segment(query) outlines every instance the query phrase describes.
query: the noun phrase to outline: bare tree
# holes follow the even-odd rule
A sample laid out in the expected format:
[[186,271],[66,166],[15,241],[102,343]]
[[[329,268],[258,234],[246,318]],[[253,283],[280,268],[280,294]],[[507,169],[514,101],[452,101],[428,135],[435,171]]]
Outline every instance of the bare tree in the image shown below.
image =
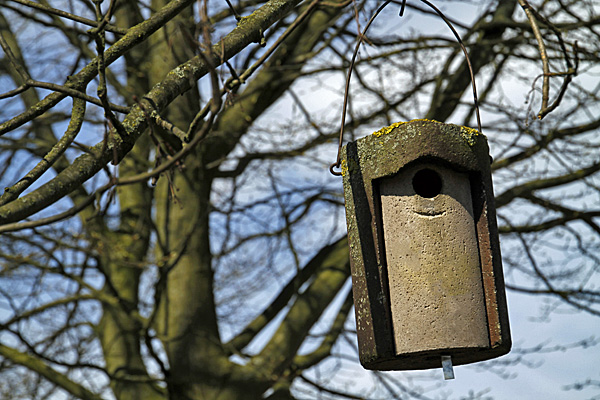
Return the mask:
[[[0,392],[3,398],[52,398],[65,394],[73,398],[161,399],[314,398],[429,397],[417,382],[407,382],[393,375],[374,373],[372,384],[360,388],[344,387],[347,365],[357,365],[357,355],[345,351],[355,346],[341,182],[326,171],[334,158],[345,76],[358,33],[380,3],[366,1],[288,0],[217,2],[183,0],[138,2],[0,0],[0,102],[0,179],[5,188],[0,200]],[[546,313],[565,307],[597,317],[600,312],[597,248],[600,243],[598,109],[599,10],[594,1],[514,1],[436,2],[463,37],[480,90],[479,101],[494,160],[498,212],[509,290],[555,299]],[[386,28],[435,14],[423,1],[388,6],[389,15],[371,29],[355,66],[344,140],[349,140],[401,119],[426,118],[474,125],[468,66],[454,37],[434,31]],[[456,4],[469,8],[469,21],[451,15]],[[406,8],[403,18],[396,16],[398,7]],[[327,377],[314,372],[326,368]]]

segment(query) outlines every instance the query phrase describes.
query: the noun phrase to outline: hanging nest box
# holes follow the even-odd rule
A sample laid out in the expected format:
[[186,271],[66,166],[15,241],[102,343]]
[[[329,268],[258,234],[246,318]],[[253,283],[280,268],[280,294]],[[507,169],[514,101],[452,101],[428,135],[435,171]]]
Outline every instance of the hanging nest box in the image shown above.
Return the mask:
[[490,168],[490,158],[486,137],[475,129],[425,120],[415,120],[389,126],[343,147],[341,165],[344,188],[360,361],[365,368],[381,370],[414,370],[440,367],[442,358],[450,356],[453,364],[457,365],[490,359],[508,353],[511,345]]

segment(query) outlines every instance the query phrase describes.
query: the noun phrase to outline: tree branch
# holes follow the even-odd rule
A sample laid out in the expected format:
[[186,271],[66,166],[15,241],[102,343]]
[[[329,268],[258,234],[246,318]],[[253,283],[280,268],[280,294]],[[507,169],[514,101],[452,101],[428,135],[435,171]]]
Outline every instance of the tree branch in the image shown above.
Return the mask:
[[[193,0],[173,0],[147,20],[129,29],[127,34],[120,39],[105,52],[106,67],[115,61],[132,48],[145,40],[153,33],[164,26],[164,24],[177,15],[183,9],[193,3]],[[55,93],[49,95],[34,106],[17,116],[1,124],[0,125],[0,135],[17,128],[43,114],[64,99],[67,95],[63,93]],[[98,73],[98,57],[97,57],[78,73],[72,76],[70,80],[64,85],[68,88],[83,91],[87,85]]]
[[315,365],[326,358],[331,355],[331,350],[333,346],[342,332],[349,313],[353,305],[353,299],[352,290],[350,290],[345,299],[329,331],[326,335],[323,341],[319,347],[309,354],[296,356],[293,361],[293,370],[303,370]]
[[239,352],[250,343],[253,338],[286,306],[291,298],[306,281],[311,278],[316,270],[322,267],[323,263],[336,252],[340,251],[340,248],[347,248],[347,238],[345,237],[321,249],[291,281],[282,289],[278,295],[264,311],[242,330],[242,332],[225,344],[225,348],[232,348]]
[[[147,124],[143,109],[136,105],[122,123],[128,135],[121,138],[114,132],[115,140],[106,147],[101,142],[92,148],[93,155],[85,154],[76,159],[73,164],[64,170],[55,178],[35,191],[13,202],[0,207],[0,224],[5,224],[21,220],[50,205],[66,195],[94,175],[116,156],[118,161],[131,149]],[[215,66],[236,54],[254,41],[258,35],[294,7],[301,0],[272,0],[246,18],[231,32],[216,45],[212,49],[210,62]],[[197,56],[169,72],[163,81],[157,84],[144,98],[151,100],[159,112],[178,96],[191,88],[195,81],[209,72],[209,67],[201,56]],[[147,21],[130,30],[122,39],[106,51],[105,56],[107,65],[120,55],[123,48],[128,48],[141,40],[130,36],[138,34],[145,38],[152,29],[161,27],[155,25],[158,21],[154,20],[151,25]],[[91,63],[81,71],[73,81],[75,86],[79,85],[97,74],[97,61]],[[28,111],[36,115],[39,110],[45,111],[63,98],[61,94],[54,93]],[[165,18],[174,16],[175,12],[186,5],[191,0],[175,0],[161,11]],[[14,128],[15,121],[26,122],[26,113],[2,125],[5,129]],[[225,55],[222,61],[217,54]],[[96,70],[89,70],[95,66]]]
[[[86,18],[57,9],[35,2],[27,0],[5,0],[8,1],[12,1],[24,5],[49,14],[54,15],[87,25],[88,26],[95,27],[99,26],[97,22]],[[120,28],[111,24],[104,23],[103,27],[105,30],[110,32],[123,35],[127,33],[127,29]]]
[[567,173],[559,176],[534,180],[523,184],[512,187],[496,197],[496,207],[499,208],[509,203],[516,198],[529,196],[533,192],[537,190],[552,188],[580,180],[595,173],[600,170],[600,162],[597,162],[588,167]]
[[258,368],[268,374],[279,374],[289,367],[306,335],[315,323],[346,281],[350,274],[348,251],[346,240],[335,243],[335,250],[325,258],[309,287],[301,294],[296,299],[275,333],[260,353],[253,357],[250,363],[254,368]]
[[0,345],[0,355],[39,374],[49,381],[76,397],[85,400],[104,400],[100,396],[95,394],[79,384],[71,380],[65,375],[55,370],[40,360],[32,356],[1,344]]
[[71,114],[71,120],[67,129],[63,136],[43,158],[37,165],[13,186],[5,188],[5,192],[0,198],[0,207],[15,199],[41,176],[45,172],[54,165],[57,160],[66,150],[73,141],[79,132],[83,123],[85,114],[85,101],[75,98],[73,100],[73,106]]

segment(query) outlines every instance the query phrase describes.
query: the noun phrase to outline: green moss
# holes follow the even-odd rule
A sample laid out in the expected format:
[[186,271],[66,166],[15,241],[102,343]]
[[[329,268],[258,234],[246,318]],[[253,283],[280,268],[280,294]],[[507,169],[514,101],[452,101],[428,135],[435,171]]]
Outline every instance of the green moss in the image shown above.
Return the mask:
[[[474,146],[476,144],[478,136],[484,136],[481,132],[476,129],[468,127],[463,126],[453,125],[453,126],[460,129],[460,134],[470,146]],[[390,133],[396,128],[403,125],[409,123],[422,121],[425,122],[431,122],[440,124],[444,123],[435,120],[423,119],[415,119],[410,121],[404,122],[397,122],[386,127],[384,127],[373,133],[373,136],[377,137],[381,137]],[[447,125],[451,125],[453,124],[445,124]]]
[[342,176],[346,176],[347,172],[348,174],[348,169],[346,160],[342,160],[341,163],[341,172]]
[[468,127],[462,126],[460,128],[460,133],[470,146],[474,146],[477,140],[477,136],[484,136],[481,132],[476,129]]
[[244,25],[245,24],[254,22],[252,20],[255,16],[256,11],[255,11],[249,15],[245,16],[241,16],[240,20],[237,23],[238,26]]
[[438,123],[442,123],[441,122],[433,120],[425,119],[414,119],[414,120],[403,122],[397,122],[389,126],[382,128],[379,130],[373,133],[374,136],[379,137],[388,134],[394,129],[402,125],[409,123],[421,121]]
[[340,169],[341,167],[341,172],[342,176],[346,176],[348,173],[352,173],[356,171],[360,168],[358,162],[353,158],[348,158],[347,160],[343,160],[342,159]]
[[382,128],[372,134],[376,137],[380,137],[384,135],[389,134],[394,128],[398,127],[407,123],[408,122],[397,122],[389,126]]

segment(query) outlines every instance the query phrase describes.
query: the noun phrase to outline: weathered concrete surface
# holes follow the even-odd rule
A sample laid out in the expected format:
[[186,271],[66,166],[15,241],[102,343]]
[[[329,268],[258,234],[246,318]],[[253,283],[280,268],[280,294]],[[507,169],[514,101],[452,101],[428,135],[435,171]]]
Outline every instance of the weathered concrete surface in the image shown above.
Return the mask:
[[[469,178],[468,174],[454,171],[446,166],[430,163],[418,163],[402,170],[393,177],[379,180],[385,249],[395,350],[398,355],[423,351],[467,347],[475,348],[488,346],[489,341],[482,281]],[[432,192],[424,197],[414,191],[423,188],[431,187]],[[436,187],[439,181],[427,182],[428,174],[441,178],[441,189]]]
[[[341,165],[343,175],[349,245],[360,361],[365,368],[383,370],[427,369],[441,366],[441,355],[451,356],[453,364],[457,365],[490,359],[508,353],[511,343],[491,177],[489,151],[485,136],[471,128],[425,120],[397,123],[343,146]],[[391,293],[395,291],[389,283],[388,270],[379,183],[420,162],[427,162],[445,166],[469,175],[472,209],[483,291],[473,293],[473,297],[483,296],[486,316],[477,323],[487,330],[488,340],[482,345],[484,335],[479,331],[475,340],[469,339],[470,346],[459,342],[425,350],[406,347],[402,350],[402,343],[397,343],[394,331],[402,330],[392,316]],[[423,334],[427,327],[418,320],[418,324],[404,324],[411,327],[413,338]],[[407,225],[407,233],[398,228],[398,235],[408,235],[411,227]],[[472,265],[473,260],[469,259],[468,263],[458,265]],[[456,290],[462,290],[462,282]]]

